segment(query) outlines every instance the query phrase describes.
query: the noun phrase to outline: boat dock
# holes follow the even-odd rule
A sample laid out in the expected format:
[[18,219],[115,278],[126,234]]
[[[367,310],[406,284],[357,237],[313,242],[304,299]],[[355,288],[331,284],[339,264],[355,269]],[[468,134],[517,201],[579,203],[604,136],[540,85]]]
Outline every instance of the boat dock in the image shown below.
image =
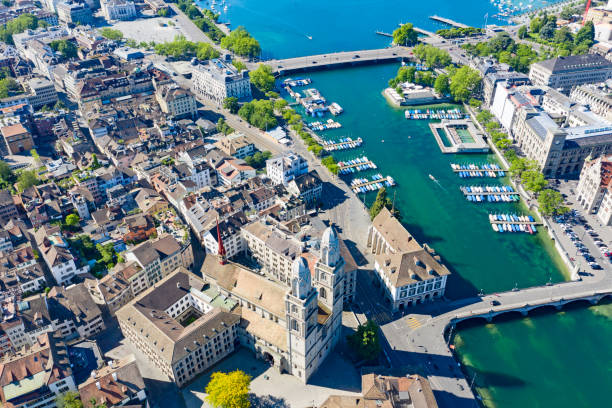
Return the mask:
[[372,176],[372,180],[368,180],[367,178],[357,179],[353,179],[350,186],[352,190],[356,193],[366,192],[370,191],[374,191],[384,187],[390,187],[395,185],[394,179],[390,176],[384,177],[380,174]]
[[516,202],[520,201],[520,195],[510,186],[463,186],[465,187],[460,187],[460,189],[468,201],[475,202],[488,202],[492,203],[501,202]]
[[387,37],[391,37],[392,39],[393,35],[392,34],[380,31],[375,31],[376,34],[379,35]]
[[353,173],[357,171],[363,171],[377,168],[376,164],[368,159],[365,155],[364,157],[358,158],[352,160],[346,161],[342,161],[338,163],[339,167],[339,174],[346,174]]
[[458,174],[462,178],[475,178],[490,177],[494,178],[499,177],[504,177],[506,172],[506,171],[499,166],[495,164],[487,164],[479,165],[471,164],[463,165],[451,163],[451,167],[453,171]]
[[468,28],[469,26],[465,24],[457,22],[451,19],[445,18],[437,15],[433,15],[429,17],[432,20],[437,21],[445,24],[451,26],[458,28]]
[[349,137],[338,140],[337,142],[329,141],[320,141],[326,151],[330,151],[345,150],[361,146],[363,142],[361,138],[357,138],[356,141]]
[[493,230],[497,232],[525,232],[531,234],[537,233],[536,225],[541,225],[541,223],[536,222],[532,216],[528,215],[519,216],[515,214],[489,214],[489,221]]
[[307,126],[312,130],[325,131],[323,130],[336,129],[340,128],[343,126],[338,122],[337,122],[332,119],[328,119],[326,122],[322,122],[318,121],[309,123],[307,123]]

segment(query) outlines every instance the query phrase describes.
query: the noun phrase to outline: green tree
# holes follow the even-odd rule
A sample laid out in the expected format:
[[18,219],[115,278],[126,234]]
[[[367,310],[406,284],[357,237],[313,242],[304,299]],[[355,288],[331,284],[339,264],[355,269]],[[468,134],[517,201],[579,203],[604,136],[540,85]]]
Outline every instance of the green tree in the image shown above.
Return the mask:
[[467,66],[462,66],[451,76],[450,90],[451,94],[456,101],[464,102],[470,99],[480,85],[481,79],[479,72],[476,70]]
[[0,187],[4,189],[9,187],[15,182],[16,178],[14,173],[8,164],[4,161],[0,160]]
[[14,93],[18,93],[22,92],[22,89],[18,82],[12,78],[8,77],[0,80],[0,98],[5,98],[9,96]]
[[220,54],[211,44],[203,42],[197,42],[196,45],[196,57],[200,60],[208,60],[218,58]]
[[570,20],[572,17],[574,13],[571,7],[565,7],[561,12],[559,16],[561,17],[559,18],[566,20]]
[[365,324],[358,327],[356,332],[348,336],[348,342],[351,347],[361,359],[368,361],[375,360],[379,355],[381,351],[381,347],[379,337],[379,329],[375,322],[368,320]]
[[166,8],[162,8],[157,11],[157,15],[161,17],[167,17],[168,15],[168,9]]
[[258,42],[242,27],[238,27],[229,34],[221,39],[221,46],[241,56],[254,57],[258,56],[261,52],[261,48]]
[[536,170],[526,170],[521,175],[521,181],[524,185],[527,190],[536,193],[536,194],[543,190],[546,187],[547,183],[542,173]]
[[249,73],[251,83],[262,92],[270,91],[274,89],[275,79],[270,66],[263,64],[259,64],[257,68]]
[[226,97],[223,103],[223,107],[228,110],[233,114],[237,113],[239,109],[239,107],[238,98],[234,97]]
[[288,106],[288,102],[284,99],[280,99],[280,98],[274,101],[274,109],[279,112],[282,112],[284,108]]
[[517,178],[521,178],[523,172],[531,170],[537,170],[538,168],[537,162],[523,158],[517,158],[512,161],[509,170],[511,176]]
[[563,196],[557,191],[551,189],[547,189],[542,191],[538,197],[538,201],[540,212],[545,216],[563,215],[569,211],[569,208],[563,205]]
[[37,176],[36,171],[32,170],[23,170],[19,175],[17,179],[18,188],[22,193],[26,189],[33,186],[38,185],[40,181]]
[[435,79],[434,86],[434,90],[440,95],[444,96],[450,94],[450,86],[449,79],[448,75],[442,74]]
[[237,70],[240,71],[246,70],[247,68],[246,64],[239,60],[235,59],[231,61],[233,62],[232,63]]
[[83,408],[83,404],[79,397],[79,393],[74,391],[68,391],[67,393],[61,394],[56,397],[56,404],[58,408]]
[[226,135],[230,134],[234,132],[234,129],[229,126],[226,122],[224,118],[219,118],[216,126],[218,131]]
[[272,101],[268,100],[254,100],[243,105],[238,112],[239,116],[250,124],[262,130],[268,130],[277,126],[277,121],[274,115],[274,107]]
[[386,188],[383,187],[378,191],[377,196],[374,202],[370,208],[370,216],[373,220],[380,212],[385,207],[393,212],[393,214],[398,220],[402,219],[398,209],[393,207],[393,203],[391,199],[387,197],[387,193]]
[[524,39],[526,38],[528,34],[528,30],[526,26],[522,25],[524,26],[519,27],[517,34],[520,39]]
[[553,40],[555,43],[562,44],[569,44],[573,43],[574,38],[571,32],[567,26],[566,26],[559,29],[555,32]]
[[72,41],[66,40],[55,40],[50,42],[49,46],[55,51],[61,53],[64,58],[69,59],[77,57],[78,53],[78,49],[76,45]]
[[539,36],[544,39],[550,40],[554,37],[556,29],[556,24],[553,22],[547,21],[541,28],[539,32]]
[[418,33],[414,29],[413,24],[407,23],[401,26],[393,31],[393,42],[398,45],[406,46],[410,46],[415,45],[418,41]]
[[65,219],[65,224],[71,227],[75,227],[79,226],[80,218],[77,214],[71,213],[73,214],[68,214]]
[[539,32],[543,25],[543,21],[538,17],[534,17],[530,22],[530,31],[533,33],[539,33]]
[[588,21],[580,29],[576,34],[574,41],[576,45],[584,45],[588,47],[592,46],[594,42],[595,34],[594,26],[592,21]]
[[110,40],[119,41],[123,39],[123,34],[120,30],[109,28],[111,27],[105,27],[100,30],[100,35],[105,38]]
[[251,377],[239,369],[230,373],[216,372],[213,373],[210,380],[205,389],[207,394],[206,399],[213,407],[220,408],[250,408],[250,401],[248,396],[250,387]]

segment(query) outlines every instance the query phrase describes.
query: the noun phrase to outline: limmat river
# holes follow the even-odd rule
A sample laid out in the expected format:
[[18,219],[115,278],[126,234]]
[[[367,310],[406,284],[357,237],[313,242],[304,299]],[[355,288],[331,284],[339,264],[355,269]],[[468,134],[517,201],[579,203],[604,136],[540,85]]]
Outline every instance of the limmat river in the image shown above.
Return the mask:
[[[452,173],[449,163],[483,163],[496,160],[492,155],[442,155],[425,121],[404,120],[403,110],[390,107],[381,94],[389,78],[395,75],[397,63],[309,73],[315,87],[331,102],[338,102],[346,111],[336,119],[343,124],[343,128],[319,133],[325,138],[332,140],[345,136],[364,139],[362,148],[333,154],[339,160],[365,156],[377,164],[378,169],[351,176],[391,175],[398,182],[398,187],[388,190],[402,214],[405,226],[420,242],[427,243],[437,250],[453,273],[446,296],[456,298],[481,292],[489,293],[565,280],[568,273],[546,234],[540,232],[536,235],[495,233],[487,221],[488,211],[525,213],[524,204],[473,204],[466,201],[459,191],[459,186],[483,182],[462,180]],[[455,338],[456,350],[479,391],[486,405],[492,407],[551,407],[602,406],[608,401],[607,390],[612,387],[612,349],[606,344],[612,333],[612,304],[591,307],[571,308],[559,313],[540,313],[525,319],[506,320],[487,325],[471,325],[460,329]],[[392,0],[366,1],[330,0],[230,0],[228,10],[222,17],[234,27],[242,24],[261,42],[264,58],[283,58],[334,51],[384,47],[390,39],[373,34],[377,30],[390,32],[401,22],[412,22],[423,29],[434,30],[443,27],[427,18],[435,14],[480,27],[486,13],[490,19],[499,10],[487,0],[469,1],[439,0],[434,3]],[[363,198],[370,204],[375,197],[371,192]],[[487,179],[487,184],[496,184],[504,181]]]

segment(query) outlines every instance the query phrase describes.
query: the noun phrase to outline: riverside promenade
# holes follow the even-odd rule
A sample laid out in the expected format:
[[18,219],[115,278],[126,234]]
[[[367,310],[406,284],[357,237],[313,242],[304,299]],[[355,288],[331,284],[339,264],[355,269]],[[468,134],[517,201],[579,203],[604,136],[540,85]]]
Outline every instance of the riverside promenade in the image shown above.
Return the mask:
[[598,280],[575,281],[492,294],[485,296],[462,299],[451,302],[436,302],[409,309],[410,313],[398,319],[380,326],[390,347],[384,349],[389,362],[393,367],[408,367],[429,378],[440,407],[472,407],[479,406],[471,389],[474,378],[465,378],[465,373],[458,365],[449,346],[454,328],[459,322],[472,319],[480,319],[484,322],[494,321],[495,317],[504,314],[512,314],[520,318],[527,315],[532,310],[546,308],[552,311],[561,310],[565,304],[579,302],[587,306],[596,304],[604,298],[612,295],[612,277],[604,276]]
[[381,49],[366,50],[332,53],[276,60],[265,61],[265,64],[270,66],[273,72],[278,75],[282,75],[296,72],[348,66],[355,65],[372,64],[385,62],[400,61],[413,57],[412,48],[408,47],[399,47],[395,46]]

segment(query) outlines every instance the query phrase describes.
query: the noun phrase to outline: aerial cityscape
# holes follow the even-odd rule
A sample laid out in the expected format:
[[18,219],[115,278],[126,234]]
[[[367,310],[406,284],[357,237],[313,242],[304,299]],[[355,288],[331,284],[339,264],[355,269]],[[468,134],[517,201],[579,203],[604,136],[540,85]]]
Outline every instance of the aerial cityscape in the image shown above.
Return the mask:
[[435,3],[347,0],[1,0],[0,9],[0,406],[10,408],[431,408],[609,407],[612,320],[612,0],[439,0]]

